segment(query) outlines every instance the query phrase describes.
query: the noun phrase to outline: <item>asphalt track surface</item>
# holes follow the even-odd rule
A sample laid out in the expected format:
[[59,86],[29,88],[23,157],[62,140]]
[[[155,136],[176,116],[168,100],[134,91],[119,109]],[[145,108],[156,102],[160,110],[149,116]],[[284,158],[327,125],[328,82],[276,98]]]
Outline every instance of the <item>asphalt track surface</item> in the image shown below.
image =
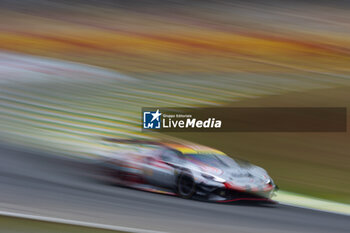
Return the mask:
[[180,198],[114,186],[101,175],[99,167],[94,164],[89,164],[74,160],[11,148],[4,146],[0,146],[0,210],[53,217],[57,217],[75,220],[169,232],[267,232],[271,233],[278,232],[322,232],[333,233],[350,231],[350,217],[346,216],[287,206],[279,204],[274,205],[238,204],[220,204],[180,199]]

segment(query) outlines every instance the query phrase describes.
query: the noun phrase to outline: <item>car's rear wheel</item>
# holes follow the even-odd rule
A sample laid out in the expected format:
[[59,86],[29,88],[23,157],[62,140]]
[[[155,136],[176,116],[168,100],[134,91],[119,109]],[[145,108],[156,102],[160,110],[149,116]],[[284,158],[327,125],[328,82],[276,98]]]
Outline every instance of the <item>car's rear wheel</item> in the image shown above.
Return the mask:
[[192,197],[194,194],[196,190],[196,185],[193,176],[188,172],[183,172],[178,176],[177,185],[177,192],[180,197],[188,199]]

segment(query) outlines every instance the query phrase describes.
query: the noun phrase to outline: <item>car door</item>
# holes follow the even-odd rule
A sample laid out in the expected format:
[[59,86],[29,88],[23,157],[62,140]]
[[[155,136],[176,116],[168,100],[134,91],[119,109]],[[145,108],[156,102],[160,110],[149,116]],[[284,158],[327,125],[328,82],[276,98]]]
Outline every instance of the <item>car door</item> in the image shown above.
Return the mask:
[[148,159],[146,164],[146,168],[147,178],[148,182],[154,185],[164,187],[175,187],[176,178],[175,173],[176,169],[176,165],[180,163],[179,161],[180,159],[176,153],[171,150],[166,149],[166,150],[161,151],[158,155],[146,158]]

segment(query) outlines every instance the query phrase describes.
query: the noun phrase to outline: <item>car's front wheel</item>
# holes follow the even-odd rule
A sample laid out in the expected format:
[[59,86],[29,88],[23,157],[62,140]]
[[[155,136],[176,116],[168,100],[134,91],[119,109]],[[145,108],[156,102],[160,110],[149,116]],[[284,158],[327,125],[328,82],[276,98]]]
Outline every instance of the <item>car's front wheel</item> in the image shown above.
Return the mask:
[[177,182],[177,192],[180,197],[188,199],[192,197],[194,194],[196,190],[196,185],[193,176],[188,172],[181,172],[178,177]]

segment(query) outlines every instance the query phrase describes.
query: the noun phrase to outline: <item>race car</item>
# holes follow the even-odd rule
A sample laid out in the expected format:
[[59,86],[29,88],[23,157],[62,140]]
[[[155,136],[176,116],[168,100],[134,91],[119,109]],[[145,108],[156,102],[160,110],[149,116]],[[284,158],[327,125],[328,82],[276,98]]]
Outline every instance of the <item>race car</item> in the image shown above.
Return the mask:
[[277,188],[272,179],[264,169],[241,160],[231,158],[221,151],[197,144],[173,142],[138,140],[134,139],[103,139],[109,143],[114,143],[118,145],[118,149],[109,153],[103,157],[103,162],[105,169],[116,184],[135,188],[147,191],[179,196],[183,198],[190,199],[190,198],[217,202],[227,202],[244,200],[263,201],[270,201]]

